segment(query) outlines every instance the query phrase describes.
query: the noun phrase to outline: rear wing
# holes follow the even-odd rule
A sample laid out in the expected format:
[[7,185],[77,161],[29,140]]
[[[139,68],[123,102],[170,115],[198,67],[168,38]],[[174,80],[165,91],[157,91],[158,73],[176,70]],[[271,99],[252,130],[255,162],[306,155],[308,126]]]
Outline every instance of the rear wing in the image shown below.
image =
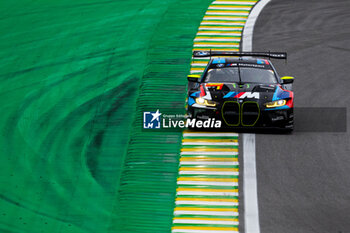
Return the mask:
[[222,56],[240,56],[238,57],[247,56],[266,57],[270,58],[279,59],[287,59],[287,53],[285,52],[242,52],[228,51],[224,51],[206,50],[202,51],[196,50],[198,51],[193,51],[193,57],[203,57]]

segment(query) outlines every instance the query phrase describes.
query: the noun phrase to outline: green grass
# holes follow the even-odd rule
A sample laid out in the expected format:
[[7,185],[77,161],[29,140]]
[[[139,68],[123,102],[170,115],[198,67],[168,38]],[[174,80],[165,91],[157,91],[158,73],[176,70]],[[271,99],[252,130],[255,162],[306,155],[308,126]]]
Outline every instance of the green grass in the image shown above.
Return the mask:
[[0,101],[2,108],[0,122],[0,232],[46,233],[67,232],[169,232],[170,228],[178,160],[177,159],[181,136],[181,132],[141,132],[141,111],[167,108],[182,109],[185,97],[186,75],[189,70],[192,42],[203,15],[210,1],[195,0],[181,1],[170,0],[160,1],[144,0],[112,1],[66,0],[58,1],[40,0],[34,1],[21,0],[17,1],[1,1],[0,6]]

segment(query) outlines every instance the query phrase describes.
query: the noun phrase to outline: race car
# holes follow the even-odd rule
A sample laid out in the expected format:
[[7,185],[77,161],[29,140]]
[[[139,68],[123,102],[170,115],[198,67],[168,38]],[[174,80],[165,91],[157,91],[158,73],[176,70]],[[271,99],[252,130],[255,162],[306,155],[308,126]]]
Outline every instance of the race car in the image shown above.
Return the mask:
[[188,76],[188,88],[187,109],[188,117],[202,120],[211,119],[217,119],[222,121],[224,127],[241,128],[265,128],[269,127],[282,129],[286,131],[293,131],[293,104],[294,94],[292,91],[292,84],[295,78],[288,76],[280,77],[277,73],[269,58],[286,59],[288,55],[284,52],[243,52],[221,51],[193,51],[193,57],[211,57],[202,75],[197,75],[193,74]]

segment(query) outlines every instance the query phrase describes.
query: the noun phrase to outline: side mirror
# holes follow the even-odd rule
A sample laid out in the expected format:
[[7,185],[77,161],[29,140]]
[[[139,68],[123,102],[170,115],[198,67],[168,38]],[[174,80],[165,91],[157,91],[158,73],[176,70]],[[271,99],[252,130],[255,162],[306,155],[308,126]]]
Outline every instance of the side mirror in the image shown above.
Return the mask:
[[189,82],[199,82],[201,77],[200,75],[188,75],[187,78]]
[[283,76],[282,78],[281,76],[282,84],[289,84],[293,83],[294,79],[294,77],[288,76]]

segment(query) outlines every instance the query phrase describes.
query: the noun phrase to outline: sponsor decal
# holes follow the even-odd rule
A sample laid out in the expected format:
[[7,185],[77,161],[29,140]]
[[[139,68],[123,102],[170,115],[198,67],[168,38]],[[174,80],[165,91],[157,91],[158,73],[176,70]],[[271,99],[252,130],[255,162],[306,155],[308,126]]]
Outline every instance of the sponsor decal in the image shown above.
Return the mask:
[[200,95],[198,96],[202,97],[206,95],[205,91],[203,87],[203,85],[201,85],[200,88]]
[[223,98],[232,98],[230,97],[241,99],[250,98],[250,99],[254,98],[256,99],[260,99],[260,93],[258,92],[230,92],[226,94]]
[[284,120],[284,116],[275,116],[277,117],[272,117],[271,120],[274,121]]
[[210,54],[209,52],[205,51],[197,51],[193,54],[199,56],[206,56]]
[[242,99],[247,98],[254,98],[259,99],[260,95],[259,94],[261,93],[257,92],[241,92],[234,97],[236,98]]
[[216,87],[217,90],[221,90],[224,84],[222,83],[210,83],[206,84],[206,87]]
[[214,64],[225,63],[225,59],[223,58],[217,58],[213,60],[212,64]]
[[257,59],[257,64],[264,64],[269,65],[269,61],[265,59]]
[[247,67],[262,68],[266,69],[269,67],[264,64],[260,64],[244,63],[238,63],[240,64],[234,63],[230,63],[226,64],[226,66],[231,67]]

